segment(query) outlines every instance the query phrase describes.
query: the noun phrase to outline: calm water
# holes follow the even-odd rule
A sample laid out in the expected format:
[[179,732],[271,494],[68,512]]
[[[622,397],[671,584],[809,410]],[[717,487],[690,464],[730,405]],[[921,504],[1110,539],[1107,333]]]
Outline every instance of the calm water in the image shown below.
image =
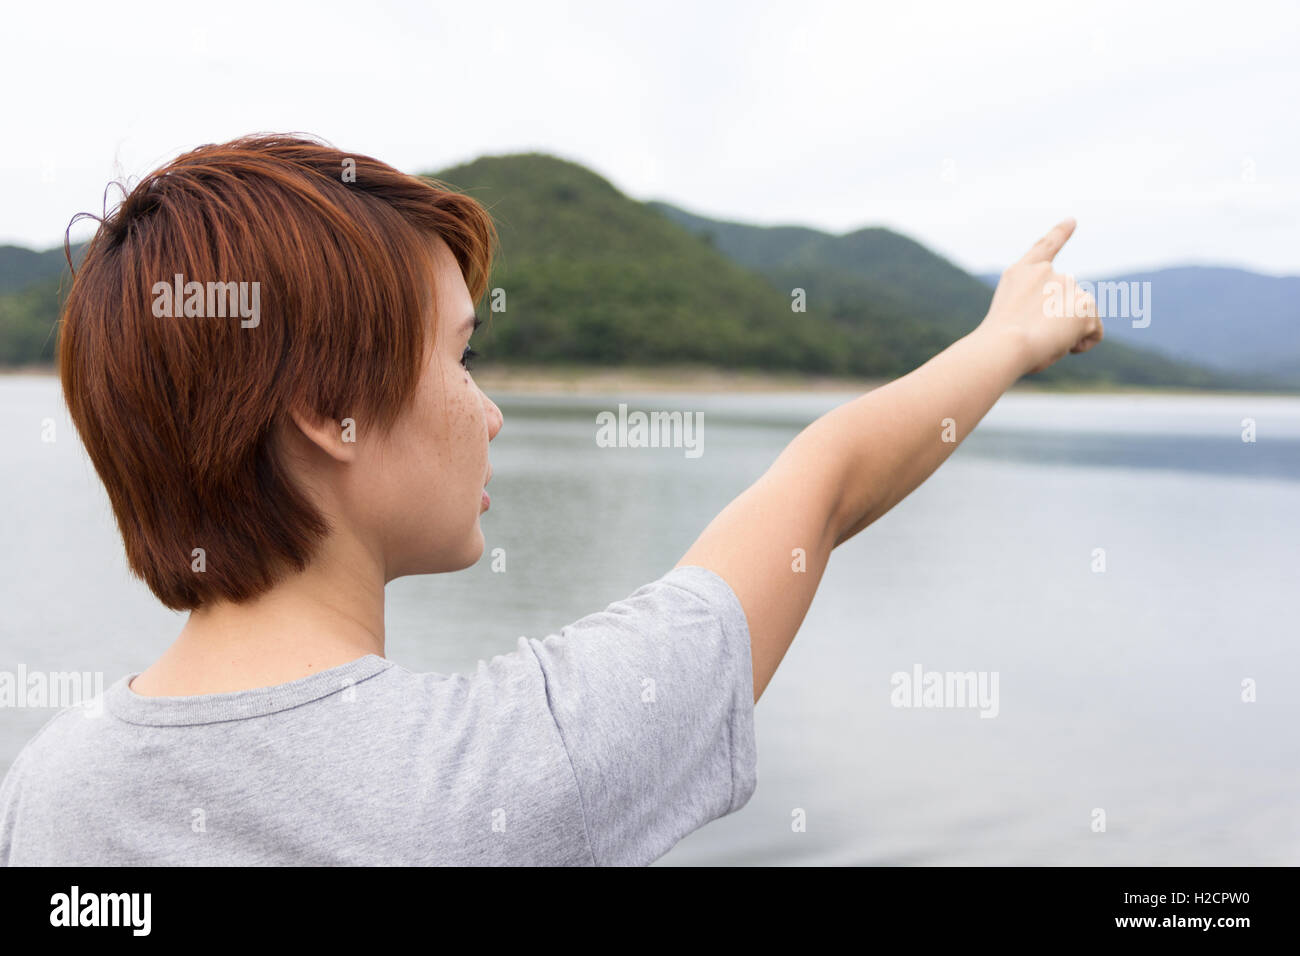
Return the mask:
[[[1300,863],[1300,638],[1295,602],[1300,555],[1300,400],[1250,397],[1013,396],[1005,398],[944,468],[893,512],[836,552],[800,634],[756,711],[760,785],[745,809],[697,831],[663,859],[670,863],[1197,864]],[[457,671],[512,648],[517,635],[543,636],[668,571],[715,513],[759,475],[804,424],[852,395],[766,396],[667,395],[537,399],[495,395],[507,421],[493,446],[493,505],[483,522],[489,548],[506,548],[507,573],[493,575],[486,561],[460,574],[399,580],[389,587],[388,656],[414,670]],[[0,491],[6,514],[0,569],[0,669],[100,670],[110,681],[159,655],[183,623],[128,575],[106,499],[70,428],[53,379],[0,378]],[[595,414],[622,401],[633,408],[704,412],[704,455],[688,459],[681,449],[597,448]],[[890,676],[919,664],[926,670],[997,672],[1000,714],[892,707]],[[50,712],[0,709],[0,774]],[[40,442],[41,419],[55,419],[58,441]],[[1256,420],[1258,441],[1241,442],[1243,418]],[[1090,832],[1094,807],[1106,812],[1106,833]],[[1246,678],[1256,680],[1257,701],[1241,701]],[[1106,571],[1091,570],[1095,548],[1105,548]],[[792,831],[795,809],[806,814],[806,832]]]

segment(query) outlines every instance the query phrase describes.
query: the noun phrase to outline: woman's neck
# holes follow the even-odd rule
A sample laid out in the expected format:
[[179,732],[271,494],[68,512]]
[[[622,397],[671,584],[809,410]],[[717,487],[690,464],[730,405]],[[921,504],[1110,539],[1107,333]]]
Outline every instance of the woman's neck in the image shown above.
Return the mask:
[[329,539],[307,570],[282,580],[270,591],[247,603],[220,602],[192,611],[179,637],[157,661],[133,680],[131,690],[144,696],[186,696],[230,692],[285,683],[344,664],[368,654],[384,655],[384,572],[374,555],[355,541]]

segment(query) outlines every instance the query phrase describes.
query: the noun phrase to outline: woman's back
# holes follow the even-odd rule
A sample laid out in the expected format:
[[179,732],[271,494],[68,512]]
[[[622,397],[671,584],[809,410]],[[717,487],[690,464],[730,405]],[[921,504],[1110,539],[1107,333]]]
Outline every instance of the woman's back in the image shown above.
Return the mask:
[[738,602],[721,579],[701,568],[680,568],[540,642],[520,637],[517,650],[480,663],[473,675],[417,674],[374,654],[278,687],[192,697],[152,698],[134,693],[125,677],[105,690],[102,708],[71,707],[52,718],[18,758],[0,790],[0,865],[572,865],[649,863],[698,826],[743,806],[756,787],[752,683],[747,628]]

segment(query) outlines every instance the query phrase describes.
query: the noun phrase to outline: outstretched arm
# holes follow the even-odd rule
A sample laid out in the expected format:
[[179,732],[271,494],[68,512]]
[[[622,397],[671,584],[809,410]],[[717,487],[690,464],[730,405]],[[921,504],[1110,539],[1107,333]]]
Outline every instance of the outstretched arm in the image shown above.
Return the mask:
[[[832,550],[879,518],[916,488],[944,461],[1000,397],[1021,375],[1045,369],[1069,352],[1084,352],[1102,338],[1102,327],[1092,298],[1076,292],[1072,278],[1053,272],[1052,259],[1074,230],[1074,220],[1066,220],[1037,242],[1025,256],[1003,274],[987,315],[979,327],[909,374],[826,413],[797,434],[764,475],[718,514],[676,566],[702,566],[720,575],[738,596],[749,624],[756,703],[776,671],[809,608]],[[796,571],[796,549],[802,549],[803,571]],[[1049,303],[1063,303],[1063,310],[1049,308]]]

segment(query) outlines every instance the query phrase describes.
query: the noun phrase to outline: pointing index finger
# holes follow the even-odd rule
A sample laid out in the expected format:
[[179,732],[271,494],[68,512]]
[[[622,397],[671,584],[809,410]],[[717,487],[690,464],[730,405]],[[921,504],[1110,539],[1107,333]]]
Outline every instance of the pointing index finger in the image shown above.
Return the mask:
[[1050,263],[1073,233],[1077,221],[1071,216],[1059,223],[1033,245],[1021,261],[1028,263],[1043,262]]

